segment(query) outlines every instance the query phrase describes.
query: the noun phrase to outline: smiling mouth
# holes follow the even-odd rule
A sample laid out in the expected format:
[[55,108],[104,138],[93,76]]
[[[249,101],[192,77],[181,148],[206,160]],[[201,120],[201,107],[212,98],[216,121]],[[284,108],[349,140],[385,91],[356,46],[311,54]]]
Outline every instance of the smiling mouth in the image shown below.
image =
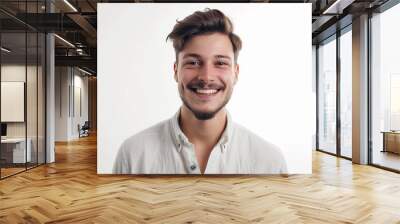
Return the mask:
[[209,96],[217,94],[221,89],[216,89],[200,88],[189,88],[191,91],[197,94],[201,95],[205,95]]

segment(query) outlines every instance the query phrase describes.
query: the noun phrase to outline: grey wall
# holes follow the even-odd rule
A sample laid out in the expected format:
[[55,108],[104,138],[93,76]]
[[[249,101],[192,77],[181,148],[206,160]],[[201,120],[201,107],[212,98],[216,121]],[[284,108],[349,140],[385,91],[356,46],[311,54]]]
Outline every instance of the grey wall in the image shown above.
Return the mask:
[[84,74],[77,69],[72,67],[56,67],[55,71],[56,75],[55,80],[55,141],[67,141],[79,138],[78,128],[78,124],[83,125],[84,122],[88,120],[88,77],[82,75]]

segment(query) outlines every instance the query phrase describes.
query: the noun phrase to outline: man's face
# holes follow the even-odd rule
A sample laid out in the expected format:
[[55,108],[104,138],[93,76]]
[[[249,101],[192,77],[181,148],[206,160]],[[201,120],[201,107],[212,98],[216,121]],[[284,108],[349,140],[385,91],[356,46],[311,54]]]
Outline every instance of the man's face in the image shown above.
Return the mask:
[[226,105],[230,98],[239,72],[239,66],[234,61],[234,56],[233,47],[228,36],[220,33],[199,35],[194,37],[186,43],[184,48],[178,55],[178,60],[174,65],[175,79],[178,84],[178,89],[182,100],[185,106],[200,120],[206,120],[211,118]]

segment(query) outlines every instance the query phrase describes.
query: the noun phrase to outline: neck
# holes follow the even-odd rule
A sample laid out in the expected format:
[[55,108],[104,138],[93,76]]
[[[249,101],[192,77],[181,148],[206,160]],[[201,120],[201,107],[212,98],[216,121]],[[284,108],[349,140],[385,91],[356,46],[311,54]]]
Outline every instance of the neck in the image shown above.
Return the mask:
[[194,144],[198,143],[202,143],[206,145],[213,146],[217,143],[223,132],[225,128],[227,120],[227,114],[225,109],[221,109],[213,118],[206,120],[198,120],[194,115],[187,107],[183,105],[180,111],[180,116],[179,123],[182,131],[188,138],[190,142]]

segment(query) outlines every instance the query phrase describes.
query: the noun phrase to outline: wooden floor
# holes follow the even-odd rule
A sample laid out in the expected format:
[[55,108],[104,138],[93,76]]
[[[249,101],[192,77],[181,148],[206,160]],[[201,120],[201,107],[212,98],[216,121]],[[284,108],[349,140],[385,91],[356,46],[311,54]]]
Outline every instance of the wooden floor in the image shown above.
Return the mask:
[[5,178],[12,175],[25,171],[28,169],[31,169],[37,166],[37,164],[31,163],[27,163],[25,168],[25,164],[18,164],[17,167],[2,167],[1,170],[1,178]]
[[379,165],[386,167],[392,168],[393,169],[400,170],[400,154],[398,154],[390,152],[383,152],[376,150],[373,155],[373,163]]
[[2,178],[18,173],[26,170],[26,168],[25,167],[21,168],[20,167],[16,168],[6,168],[2,167],[1,170],[1,178]]
[[336,158],[319,152],[313,153],[313,175],[295,175],[287,177],[273,176],[176,177],[107,176],[97,176],[96,171],[96,138],[91,137],[66,144],[56,144],[56,163],[39,167],[0,181],[0,223],[173,223],[343,223],[400,223],[400,175],[369,166],[352,165],[350,161]]

